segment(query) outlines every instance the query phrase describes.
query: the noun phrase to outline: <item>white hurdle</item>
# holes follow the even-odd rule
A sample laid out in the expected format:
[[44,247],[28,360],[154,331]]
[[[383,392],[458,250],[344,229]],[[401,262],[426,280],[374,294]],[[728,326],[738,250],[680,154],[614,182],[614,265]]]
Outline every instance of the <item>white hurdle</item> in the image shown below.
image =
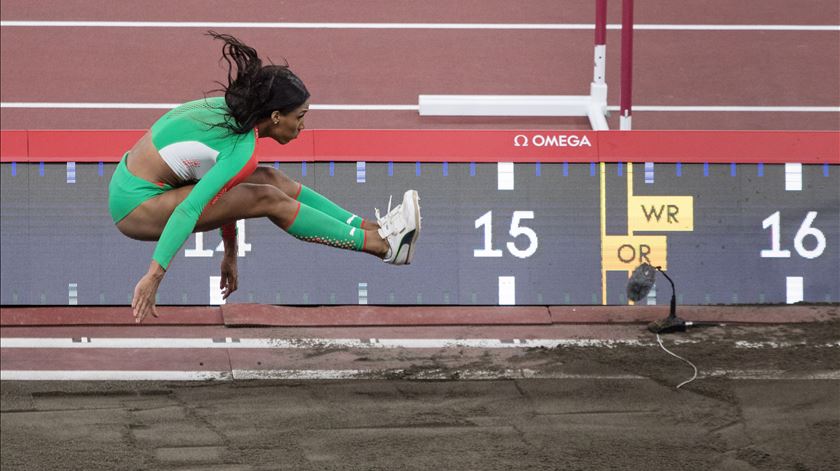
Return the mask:
[[[607,115],[607,85],[605,80],[607,0],[596,0],[596,7],[594,61],[593,78],[588,95],[419,95],[419,115],[424,116],[530,116],[587,117],[593,130],[608,130]],[[622,89],[625,85],[625,78],[630,69],[630,59],[622,54]],[[622,114],[626,114],[627,118],[622,117],[622,129],[629,128],[629,109],[622,107]],[[632,1],[624,0],[623,9],[629,9],[632,22]],[[632,29],[632,23],[628,25],[624,22],[622,28]],[[622,35],[623,50],[627,48],[624,44],[626,36]],[[626,93],[622,93],[623,101]]]

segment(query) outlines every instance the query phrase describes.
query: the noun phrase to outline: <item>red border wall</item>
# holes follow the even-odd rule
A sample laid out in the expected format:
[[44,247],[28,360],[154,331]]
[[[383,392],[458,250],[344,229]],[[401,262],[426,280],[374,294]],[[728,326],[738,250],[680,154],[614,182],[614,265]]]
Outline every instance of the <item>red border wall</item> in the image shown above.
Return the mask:
[[[553,130],[533,131],[498,130],[307,130],[296,140],[284,147],[268,139],[260,142],[257,153],[261,161],[323,161],[470,162],[599,162],[772,163],[795,162],[813,164],[840,164],[840,132],[826,131],[564,131]],[[0,162],[117,162],[145,131],[136,130],[0,130]]]

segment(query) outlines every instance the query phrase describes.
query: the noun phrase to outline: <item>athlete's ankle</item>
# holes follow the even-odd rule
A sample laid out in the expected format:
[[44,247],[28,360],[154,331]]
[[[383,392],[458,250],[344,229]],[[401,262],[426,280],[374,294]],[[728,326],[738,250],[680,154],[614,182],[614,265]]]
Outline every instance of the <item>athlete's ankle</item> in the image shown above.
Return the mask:
[[361,226],[362,229],[368,231],[375,231],[379,229],[380,228],[379,224],[375,221],[372,221],[367,219],[363,219]]
[[389,245],[385,239],[384,240],[375,228],[371,230],[365,230],[365,242],[364,251],[383,259],[388,255]]

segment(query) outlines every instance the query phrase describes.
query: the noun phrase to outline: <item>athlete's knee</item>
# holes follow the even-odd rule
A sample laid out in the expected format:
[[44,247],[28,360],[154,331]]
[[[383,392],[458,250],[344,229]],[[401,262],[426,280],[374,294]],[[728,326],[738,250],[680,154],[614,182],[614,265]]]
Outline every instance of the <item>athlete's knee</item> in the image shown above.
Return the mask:
[[259,167],[255,172],[256,178],[260,183],[272,185],[292,197],[295,196],[299,189],[299,184],[291,179],[280,170],[269,167]]
[[259,166],[254,171],[249,179],[249,180],[259,184],[272,184],[274,181],[274,174],[275,170],[271,167],[267,167]]
[[292,198],[280,189],[272,185],[263,184],[261,185],[251,185],[249,189],[251,196],[251,204],[264,214],[270,214],[277,210],[277,208],[292,201]]

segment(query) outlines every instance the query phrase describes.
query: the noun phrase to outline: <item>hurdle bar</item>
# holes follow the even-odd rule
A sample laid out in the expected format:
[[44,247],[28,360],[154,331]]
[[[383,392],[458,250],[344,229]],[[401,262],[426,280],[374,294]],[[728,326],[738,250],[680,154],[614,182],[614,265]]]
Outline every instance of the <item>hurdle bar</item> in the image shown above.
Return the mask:
[[[419,95],[419,115],[424,116],[540,116],[587,117],[593,130],[608,130],[607,115],[607,86],[605,78],[607,0],[596,0],[596,11],[593,79],[591,83],[589,95]],[[628,130],[630,119],[629,91],[625,94],[623,87],[630,84],[632,45],[632,0],[622,0],[623,18],[622,27],[622,129],[625,129],[623,116],[626,110]],[[629,37],[630,42],[628,50],[624,40]],[[627,97],[627,109],[623,108]],[[629,29],[630,35],[625,34]]]
[[630,130],[632,119],[632,64],[633,42],[633,0],[622,0],[622,19],[621,42],[621,61],[620,107],[620,130]]

